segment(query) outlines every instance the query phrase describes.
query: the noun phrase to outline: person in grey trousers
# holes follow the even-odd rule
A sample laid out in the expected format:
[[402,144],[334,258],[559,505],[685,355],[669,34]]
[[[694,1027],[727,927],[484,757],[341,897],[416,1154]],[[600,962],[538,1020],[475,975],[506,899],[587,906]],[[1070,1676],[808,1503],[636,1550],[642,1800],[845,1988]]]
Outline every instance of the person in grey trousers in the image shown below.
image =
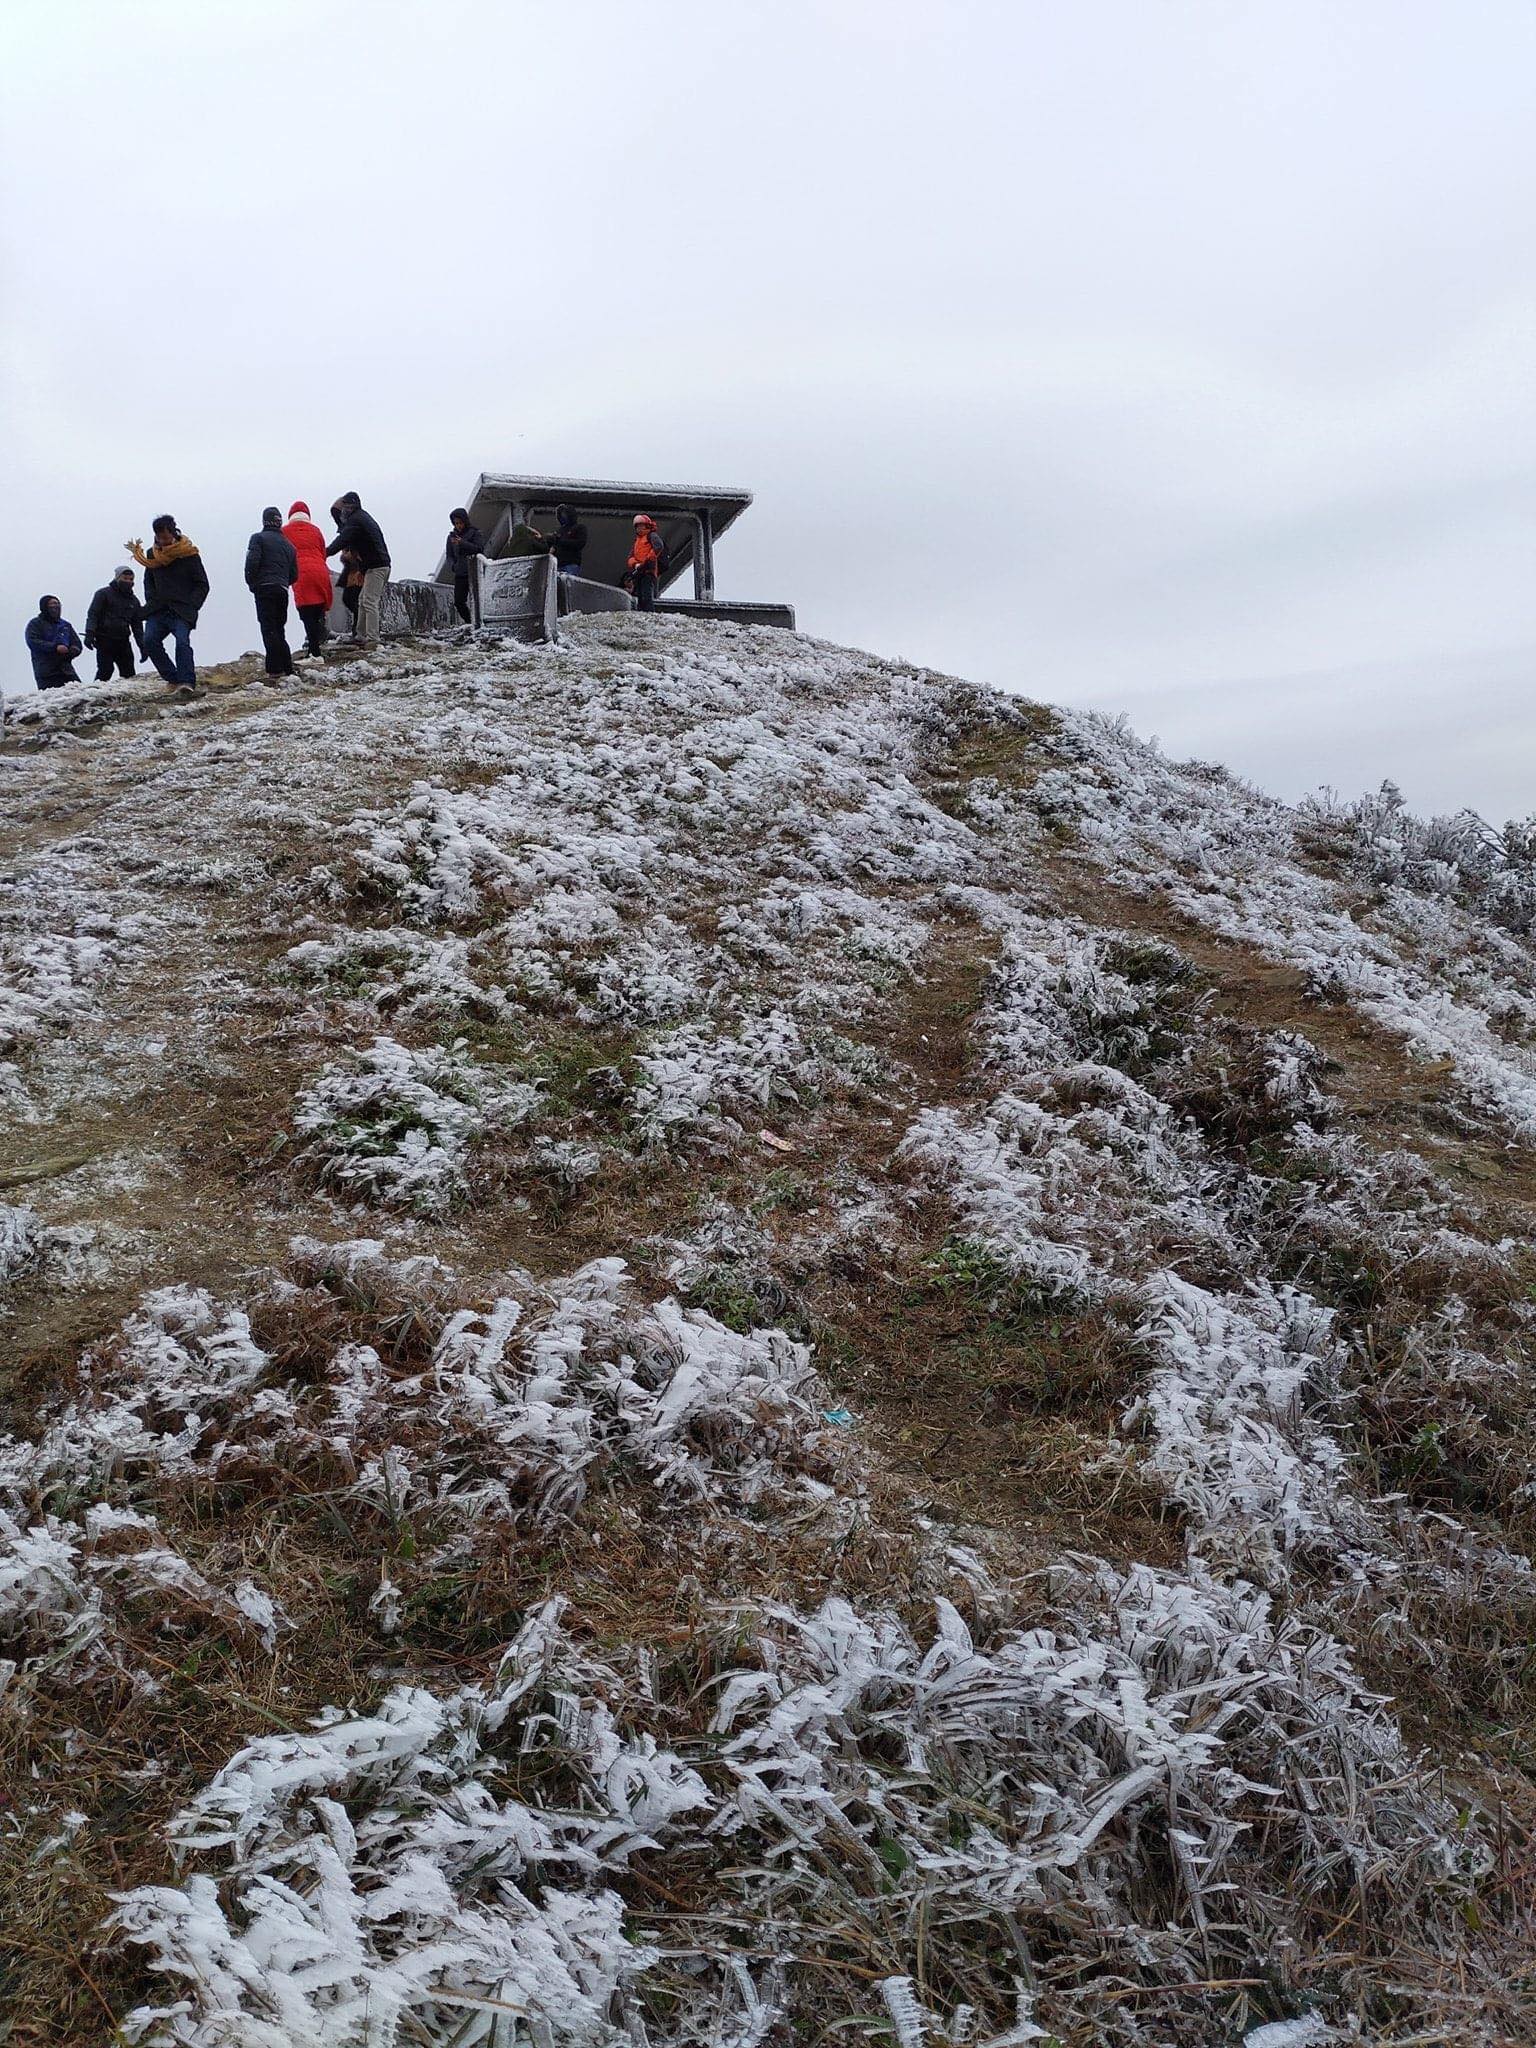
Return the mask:
[[294,666],[286,636],[289,594],[298,572],[297,553],[283,534],[281,513],[275,505],[263,510],[261,528],[250,537],[245,564],[245,581],[252,592],[263,641],[266,674],[270,678],[293,676]]
[[361,648],[376,646],[380,629],[380,604],[389,579],[391,560],[379,523],[363,509],[357,492],[347,492],[337,500],[334,509],[338,516],[338,534],[326,551],[327,555],[349,552],[363,572],[355,639]]

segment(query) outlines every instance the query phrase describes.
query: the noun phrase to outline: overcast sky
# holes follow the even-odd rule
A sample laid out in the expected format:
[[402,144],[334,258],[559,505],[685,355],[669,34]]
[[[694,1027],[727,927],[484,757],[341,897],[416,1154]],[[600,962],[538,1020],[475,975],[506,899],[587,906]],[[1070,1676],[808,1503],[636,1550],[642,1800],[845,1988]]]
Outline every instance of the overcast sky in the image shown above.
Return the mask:
[[208,660],[258,644],[240,562],[262,505],[358,489],[385,526],[399,573],[430,571],[447,519],[483,468],[746,485],[758,502],[718,551],[722,594],[794,600],[804,629],[1057,700],[1125,712],[1176,751],[1223,759],[1287,796],[1327,781],[1352,792],[1393,774],[1419,809],[1536,810],[1536,9],[1531,0],[634,0],[209,4],[157,9],[100,0],[26,0],[0,24],[0,285],[4,306],[0,611],[6,688],[24,687],[23,624],[45,589],[75,618],[155,512],[170,509],[203,548],[215,589],[196,646]]

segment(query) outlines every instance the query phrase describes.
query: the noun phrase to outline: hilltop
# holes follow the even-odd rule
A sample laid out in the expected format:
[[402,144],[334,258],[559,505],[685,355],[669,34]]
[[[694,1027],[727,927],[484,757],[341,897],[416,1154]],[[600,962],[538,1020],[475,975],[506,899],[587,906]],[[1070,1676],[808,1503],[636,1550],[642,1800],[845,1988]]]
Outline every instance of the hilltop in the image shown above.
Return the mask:
[[619,615],[572,624],[559,646],[409,643],[270,691],[238,666],[187,705],[142,684],[37,699],[0,747],[0,1796],[0,1884],[14,1927],[0,1982],[9,2048],[126,2038],[178,2048],[881,2041],[938,2048],[1510,2044],[1536,2035],[1529,1911],[1536,1734],[1532,1336],[1536,1315],[1536,835],[1409,818],[1392,797],[1286,808],[1210,765],[1171,763],[1126,730],[780,631]]

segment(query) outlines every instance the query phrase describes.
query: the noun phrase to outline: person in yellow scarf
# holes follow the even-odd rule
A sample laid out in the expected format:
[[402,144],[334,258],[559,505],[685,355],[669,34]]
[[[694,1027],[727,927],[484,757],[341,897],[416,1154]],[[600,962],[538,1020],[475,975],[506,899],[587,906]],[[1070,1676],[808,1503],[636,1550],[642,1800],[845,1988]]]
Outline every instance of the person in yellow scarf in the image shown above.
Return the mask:
[[[124,544],[144,569],[144,652],[166,683],[176,689],[193,689],[196,678],[190,637],[209,592],[209,581],[196,545],[181,533],[172,515],[162,515],[153,521],[154,542],[147,551],[137,539]],[[175,664],[165,653],[164,642],[168,635],[175,645]]]

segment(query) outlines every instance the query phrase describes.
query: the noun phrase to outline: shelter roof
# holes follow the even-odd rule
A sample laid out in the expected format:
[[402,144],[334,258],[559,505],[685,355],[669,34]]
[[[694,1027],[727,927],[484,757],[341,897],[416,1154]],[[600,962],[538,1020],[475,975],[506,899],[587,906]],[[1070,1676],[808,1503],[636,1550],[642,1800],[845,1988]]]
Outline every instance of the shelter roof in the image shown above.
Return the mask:
[[711,527],[716,537],[752,503],[752,494],[745,489],[698,485],[676,486],[609,480],[482,473],[468,505],[471,517],[483,530],[496,509],[515,502],[539,507],[563,502],[582,513],[609,511],[626,512],[712,512]]

